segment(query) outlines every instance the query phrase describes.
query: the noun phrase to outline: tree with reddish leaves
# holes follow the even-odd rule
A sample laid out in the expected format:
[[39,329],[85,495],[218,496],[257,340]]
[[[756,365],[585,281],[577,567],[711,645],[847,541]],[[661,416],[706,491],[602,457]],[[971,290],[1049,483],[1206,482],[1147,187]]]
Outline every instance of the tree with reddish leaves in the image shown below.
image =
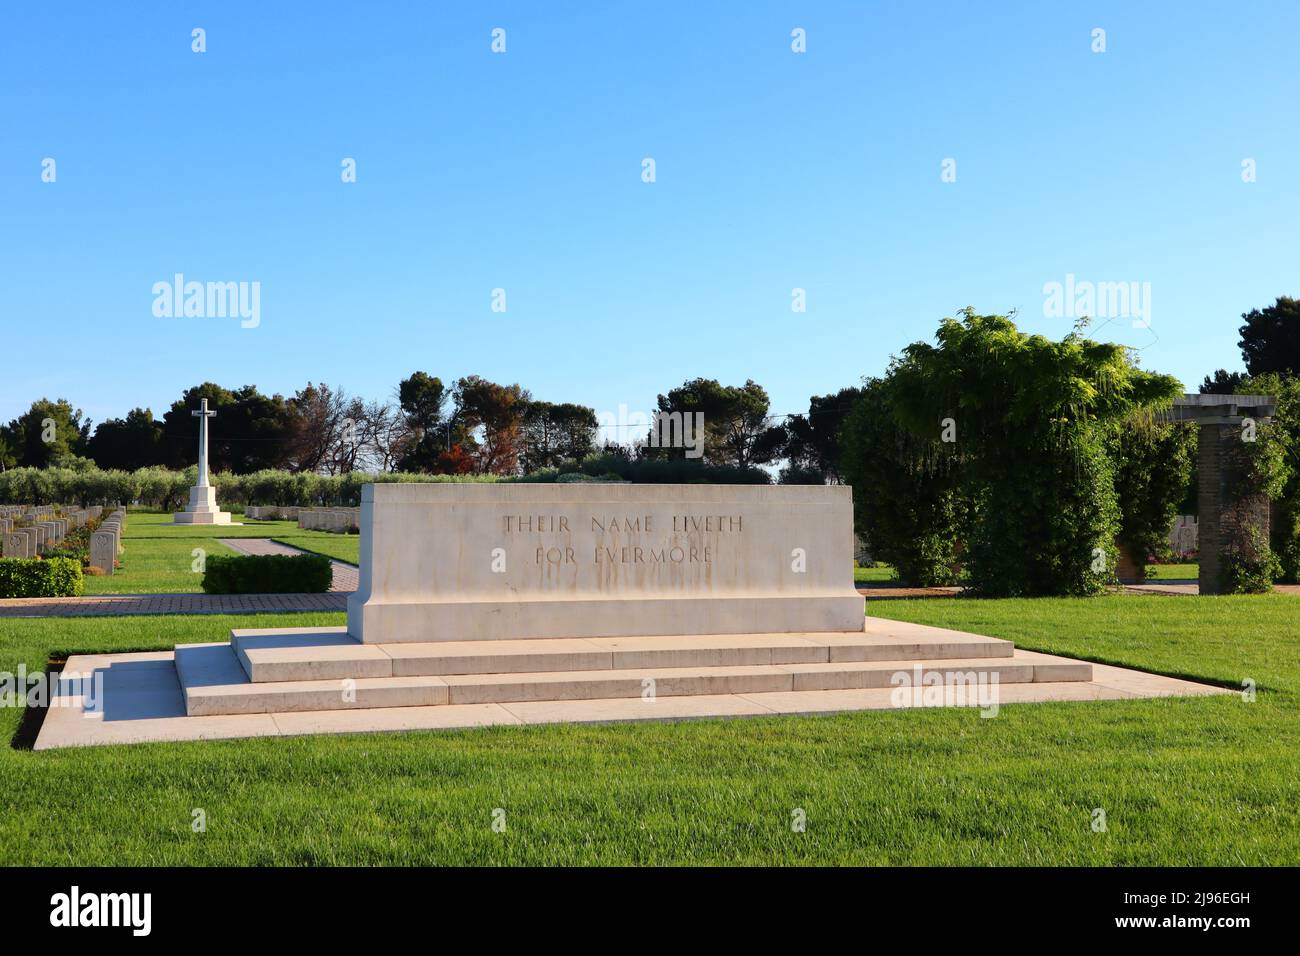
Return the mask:
[[478,474],[510,475],[518,473],[522,446],[524,416],[532,396],[517,384],[503,385],[491,382],[479,376],[471,375],[458,380],[455,387],[456,410],[453,417],[466,434],[466,440],[461,443],[474,462],[474,472]]

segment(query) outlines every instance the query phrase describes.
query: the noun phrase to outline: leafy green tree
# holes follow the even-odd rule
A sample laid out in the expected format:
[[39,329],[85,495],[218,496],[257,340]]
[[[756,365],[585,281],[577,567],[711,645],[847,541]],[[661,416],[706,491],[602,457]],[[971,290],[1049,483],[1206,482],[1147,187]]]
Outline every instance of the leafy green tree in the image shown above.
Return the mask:
[[1247,376],[1238,372],[1229,372],[1223,369],[1218,369],[1212,376],[1206,375],[1198,391],[1202,394],[1237,394]]
[[570,403],[557,404],[543,401],[530,401],[525,408],[522,425],[523,452],[521,457],[524,473],[531,473],[542,468],[557,467],[567,461],[582,461],[594,452],[599,423],[595,411],[588,407]]
[[1284,296],[1278,298],[1274,305],[1252,310],[1242,315],[1245,324],[1240,327],[1240,345],[1244,362],[1251,377],[1272,373],[1300,375],[1300,300]]
[[1280,563],[1279,580],[1285,583],[1300,583],[1300,377],[1269,373],[1243,382],[1242,393],[1271,395],[1277,398],[1276,414],[1271,423],[1258,430],[1256,445],[1263,443],[1264,447],[1258,457],[1275,470],[1274,482],[1268,488],[1273,500],[1270,528],[1270,546]]
[[65,463],[85,450],[91,423],[89,419],[83,420],[83,411],[74,408],[66,399],[50,400],[43,398],[32,403],[28,411],[10,422],[6,429],[6,444],[17,465],[40,468]]
[[116,469],[130,471],[162,463],[161,450],[162,425],[155,421],[150,410],[137,407],[129,412],[125,419],[109,419],[99,424],[87,444],[87,453],[101,469]]
[[1086,594],[1098,592],[1114,574],[1114,542],[1121,525],[1112,465],[1104,444],[1105,429],[1140,412],[1168,406],[1182,388],[1175,378],[1139,370],[1126,347],[1088,340],[1077,330],[1058,342],[1021,332],[1005,315],[980,315],[966,308],[959,317],[942,320],[935,344],[917,343],[907,347],[890,369],[890,393],[897,419],[915,438],[951,444],[960,460],[960,486],[973,511],[964,559],[969,582],[979,592],[1000,595]]
[[183,468],[197,463],[199,424],[191,412],[199,408],[203,397],[208,399],[209,409],[218,412],[209,422],[209,471],[228,471],[242,474],[269,468],[286,468],[293,460],[295,429],[294,413],[282,395],[264,396],[252,384],[232,391],[208,381],[186,390],[163,417],[162,432],[162,455],[165,463],[174,468]]
[[399,406],[406,434],[395,466],[397,471],[432,473],[437,470],[440,455],[449,451],[451,446],[450,421],[444,412],[449,392],[439,378],[418,370],[398,385]]
[[895,411],[892,383],[884,379],[868,379],[842,426],[842,451],[838,463],[844,481],[852,486],[856,532],[864,539],[873,557],[892,566],[902,582],[918,586],[957,584],[960,573],[960,543],[969,513],[969,504],[959,492],[959,459],[936,438],[919,437],[901,425]]
[[1196,426],[1191,423],[1159,423],[1145,416],[1137,416],[1112,428],[1108,434],[1107,450],[1114,464],[1114,484],[1120,510],[1120,524],[1117,540],[1142,571],[1149,555],[1161,555],[1168,550],[1168,533],[1188,496],[1193,475],[1197,438]]
[[[703,461],[711,465],[745,468],[769,463],[778,458],[788,439],[784,428],[769,423],[770,399],[765,389],[751,380],[740,386],[723,386],[717,380],[697,378],[657,398],[657,411],[663,414],[701,415],[703,422]],[[676,442],[676,447],[654,447],[652,438],[643,450],[645,457],[682,458],[687,456],[688,449]],[[651,436],[656,434],[652,425]]]
[[801,475],[808,479],[814,474],[819,474],[823,480],[838,484],[841,480],[840,460],[842,455],[841,436],[844,422],[864,393],[862,388],[846,387],[831,395],[811,397],[808,415],[794,415],[785,423],[786,442],[781,454],[788,460],[790,475]]

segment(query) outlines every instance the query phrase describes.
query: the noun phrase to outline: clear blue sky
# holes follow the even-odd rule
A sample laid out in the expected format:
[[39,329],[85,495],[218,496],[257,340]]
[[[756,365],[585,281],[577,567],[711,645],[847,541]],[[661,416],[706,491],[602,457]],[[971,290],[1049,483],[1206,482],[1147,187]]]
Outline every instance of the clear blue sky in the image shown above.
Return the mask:
[[[854,383],[961,307],[1018,312],[1022,327],[1060,338],[1071,321],[1043,316],[1043,285],[1072,273],[1082,280],[1151,282],[1151,329],[1111,321],[1097,336],[1141,347],[1144,366],[1178,375],[1191,390],[1214,367],[1241,368],[1235,332],[1242,311],[1300,291],[1300,74],[1295,70],[1300,4],[1160,2],[330,3],[5,3],[0,13],[0,308],[4,312],[0,418],[9,420],[37,397],[66,397],[98,422],[144,404],[160,415],[185,387],[206,380],[288,394],[311,379],[382,399],[416,368],[449,380],[471,373],[528,387],[537,398],[647,410],[658,393],[697,375],[767,386],[776,412],[806,410],[808,397]],[[180,272],[189,279],[261,282],[261,325],[250,330],[229,319],[155,318],[151,286]],[[342,158],[356,158],[358,183],[340,182]],[[791,53],[792,28],[807,30],[807,54]],[[807,313],[791,313],[792,288],[807,289]],[[507,53],[490,52],[492,28],[507,30]],[[207,53],[191,52],[191,28],[207,30]],[[43,158],[57,160],[57,182],[41,182]],[[957,160],[957,182],[940,182],[941,162]],[[1242,159],[1256,160],[1258,182],[1242,183]],[[1107,52],[1092,53],[1092,28],[1105,28]],[[657,182],[640,181],[644,157],[655,158]],[[489,309],[496,287],[506,289],[508,312]]]

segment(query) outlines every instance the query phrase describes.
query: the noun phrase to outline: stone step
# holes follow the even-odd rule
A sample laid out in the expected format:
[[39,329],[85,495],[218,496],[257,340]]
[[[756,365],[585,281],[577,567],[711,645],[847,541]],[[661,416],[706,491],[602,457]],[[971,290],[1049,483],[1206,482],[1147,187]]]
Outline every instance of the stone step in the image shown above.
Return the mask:
[[180,645],[174,656],[189,715],[273,713],[455,704],[662,697],[881,688],[896,687],[900,674],[924,687],[925,680],[1012,683],[1090,681],[1092,665],[1082,662],[1041,664],[1024,657],[955,659],[931,662],[912,660],[738,665],[732,666],[663,667],[518,673],[398,676],[252,683],[230,644]]
[[449,702],[448,688],[440,678],[419,676],[330,680],[288,681],[252,684],[228,642],[211,644],[177,645],[175,665],[185,699],[186,713],[190,716],[271,713],[441,705]]
[[240,629],[231,631],[231,643],[250,680],[256,683],[305,680],[602,670],[657,667],[673,668],[892,660],[1009,658],[1015,649],[1010,641],[952,631],[919,628],[895,634],[883,629],[878,633],[826,633],[505,640],[387,644],[364,644],[347,635],[346,628]]

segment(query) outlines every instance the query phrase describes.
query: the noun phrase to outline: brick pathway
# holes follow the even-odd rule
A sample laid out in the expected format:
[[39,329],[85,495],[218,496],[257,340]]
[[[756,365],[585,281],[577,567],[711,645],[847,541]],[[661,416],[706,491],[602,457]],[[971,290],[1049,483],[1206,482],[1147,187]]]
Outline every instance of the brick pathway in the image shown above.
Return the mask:
[[[277,594],[209,595],[201,593],[137,594],[118,594],[72,597],[28,598],[0,600],[0,618],[108,616],[117,615],[255,613],[268,612],[346,611],[346,597],[359,586],[359,569],[352,565],[332,559],[333,575],[331,590],[326,594]],[[236,552],[247,554],[297,554],[306,552],[268,539],[218,539]]]
[[[348,592],[356,589],[358,569],[343,562],[334,562],[334,586],[328,594],[209,595],[197,593],[99,595],[82,597],[0,599],[0,618],[57,617],[168,614],[215,614],[277,612],[345,611]],[[960,588],[858,587],[859,592],[869,599],[931,598],[955,597]],[[1197,594],[1196,584],[1135,584],[1125,589],[1133,593],[1156,594]],[[236,550],[244,551],[243,545],[265,541],[285,551],[247,551],[243,553],[295,553],[297,549],[260,539],[243,539]],[[1300,596],[1300,585],[1276,585],[1275,592]]]
[[201,593],[141,594],[102,595],[81,597],[24,598],[0,600],[0,618],[39,617],[64,617],[161,614],[208,614],[316,611],[346,611],[346,592],[332,592],[325,594],[285,594],[209,595]]
[[857,591],[868,599],[948,598],[955,597],[960,594],[962,588],[953,586],[917,587],[886,585],[857,585]]
[[[958,587],[921,587],[858,585],[857,591],[868,599],[899,599],[955,597],[963,590]],[[1122,586],[1124,591],[1137,594],[1178,595],[1199,595],[1199,586],[1196,581],[1168,580]],[[1274,586],[1273,592],[1300,596],[1300,585],[1279,584]]]
[[[234,538],[232,539],[218,539],[220,543],[237,552],[252,555],[293,555],[311,553],[270,539],[262,538]],[[359,587],[359,570],[356,566],[340,561],[331,559],[333,574],[331,592],[353,592]]]
[[[1173,595],[1199,595],[1199,585],[1194,581],[1187,582],[1179,581],[1152,581],[1140,584],[1126,585],[1125,590],[1132,593]],[[1300,596],[1300,585],[1278,584],[1272,589],[1276,593],[1288,594]]]

